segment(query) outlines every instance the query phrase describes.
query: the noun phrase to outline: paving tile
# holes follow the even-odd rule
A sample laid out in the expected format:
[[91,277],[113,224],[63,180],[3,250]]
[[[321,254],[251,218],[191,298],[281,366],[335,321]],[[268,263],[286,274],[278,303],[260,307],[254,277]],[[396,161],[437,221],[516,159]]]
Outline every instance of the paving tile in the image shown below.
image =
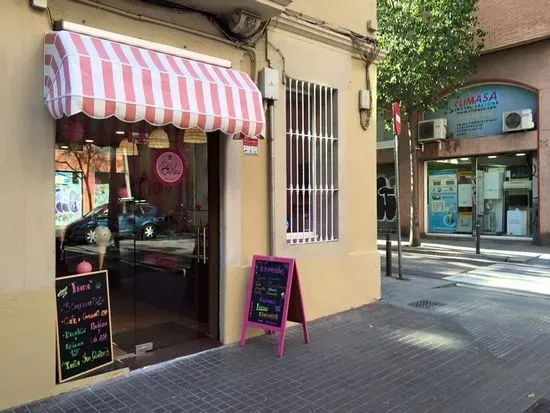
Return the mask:
[[[382,303],[320,320],[310,324],[312,344],[303,346],[300,328],[288,331],[284,358],[280,359],[274,355],[276,340],[272,337],[262,337],[249,340],[244,350],[234,344],[192,358],[176,360],[158,367],[131,372],[128,376],[72,393],[59,396],[10,411],[95,413],[112,412],[262,412],[402,412],[487,413],[500,411],[521,412],[534,402],[527,397],[533,391],[539,399],[550,387],[550,301],[508,296],[500,293],[456,288],[435,288],[428,281],[391,284]],[[420,310],[409,307],[408,303],[423,299],[446,303],[435,310]]]

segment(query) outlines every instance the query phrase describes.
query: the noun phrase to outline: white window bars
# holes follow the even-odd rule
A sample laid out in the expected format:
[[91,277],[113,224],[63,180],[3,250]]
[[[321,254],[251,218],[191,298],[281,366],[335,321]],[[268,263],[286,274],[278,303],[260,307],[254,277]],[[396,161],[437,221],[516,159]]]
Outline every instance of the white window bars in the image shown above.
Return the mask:
[[286,95],[286,140],[287,150],[286,154],[287,188],[287,242],[292,245],[297,244],[325,242],[336,241],[338,237],[338,135],[337,89],[289,78],[287,82]]

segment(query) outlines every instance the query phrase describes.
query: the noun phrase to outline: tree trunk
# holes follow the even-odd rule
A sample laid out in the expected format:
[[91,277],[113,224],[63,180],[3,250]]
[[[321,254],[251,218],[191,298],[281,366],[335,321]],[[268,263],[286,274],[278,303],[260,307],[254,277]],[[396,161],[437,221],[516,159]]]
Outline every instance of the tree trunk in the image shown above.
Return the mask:
[[117,192],[118,186],[118,178],[116,164],[117,159],[115,147],[110,147],[110,165],[109,188],[108,220],[108,226],[113,236],[115,249],[118,250],[120,245],[119,234],[118,211],[119,206],[118,201],[118,196]]
[[[86,145],[87,151],[87,159],[85,176],[84,176],[89,205],[90,212],[95,206],[92,198],[92,194],[90,184],[90,172],[92,160],[95,155],[95,151],[90,143]],[[95,178],[95,173],[94,176]]]
[[91,189],[89,183],[89,179],[88,175],[87,175],[83,177],[83,178],[86,190],[86,192],[88,200],[89,210],[88,212],[92,210],[94,208],[94,204],[93,202]]
[[417,139],[417,131],[416,112],[412,110],[408,117],[409,136],[410,166],[411,203],[410,210],[409,242],[411,247],[418,247],[421,245],[420,236],[419,220],[418,189],[418,174]]
[[80,170],[82,174],[82,180],[84,184],[86,190],[88,201],[88,206],[89,210],[85,212],[91,211],[94,206],[92,202],[92,196],[91,189],[89,185],[89,172],[91,159],[90,156],[90,152],[88,149],[87,158],[87,167],[85,171],[83,163],[80,158],[79,153],[75,151],[73,152],[74,156],[77,160]]

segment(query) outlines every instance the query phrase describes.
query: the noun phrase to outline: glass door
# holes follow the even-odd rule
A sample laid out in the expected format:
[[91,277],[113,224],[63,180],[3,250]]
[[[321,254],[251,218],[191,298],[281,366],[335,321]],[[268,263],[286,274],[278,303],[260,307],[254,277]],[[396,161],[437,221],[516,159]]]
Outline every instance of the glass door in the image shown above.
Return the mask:
[[478,178],[480,188],[479,197],[481,228],[483,234],[518,236],[533,236],[531,221],[533,209],[533,169],[530,153],[513,153],[484,156],[478,157]]
[[115,120],[109,121],[80,117],[65,122],[79,122],[85,131],[84,137],[68,139],[62,132],[58,134],[55,153],[56,275],[60,277],[82,271],[108,270],[109,279],[112,333],[115,357],[131,367],[139,367],[136,354],[161,354],[145,360],[144,365],[218,345],[219,247],[219,138],[215,133],[207,139],[204,135],[184,140],[183,132],[173,127],[154,129],[144,123],[127,125]]
[[116,123],[77,116],[60,120],[57,128],[55,159],[56,276],[60,277],[83,272],[108,271],[112,329],[115,359],[122,358],[134,352],[135,309],[134,290],[134,245],[132,237],[134,223],[133,206],[127,194],[129,171],[128,159],[118,147],[122,138],[116,132],[122,128]]
[[209,335],[209,321],[210,279],[208,250],[209,186],[208,144],[184,143],[182,136],[172,129],[169,137],[170,147],[159,149],[139,144],[139,154],[131,159],[133,197],[135,201],[134,237],[135,265],[135,334],[136,352],[138,356],[151,351],[161,358],[167,353],[174,356],[192,352],[201,345],[201,341]]

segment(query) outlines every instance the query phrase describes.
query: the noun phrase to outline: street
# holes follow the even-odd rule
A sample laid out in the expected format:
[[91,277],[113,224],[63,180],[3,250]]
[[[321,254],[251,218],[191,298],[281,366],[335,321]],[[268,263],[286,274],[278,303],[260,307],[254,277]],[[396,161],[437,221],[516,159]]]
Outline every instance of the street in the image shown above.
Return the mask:
[[[402,257],[403,273],[408,276],[432,277],[441,278],[462,273],[473,269],[487,267],[495,262],[485,258],[471,258],[459,256],[447,255],[443,258],[439,255],[424,253],[403,252]],[[384,277],[386,274],[386,252],[380,249],[381,257],[381,272]],[[397,252],[393,250],[392,255],[392,271],[394,275],[397,274],[398,269]]]
[[[507,246],[505,242],[500,249],[490,249],[483,251],[481,255],[476,255],[471,247],[461,246],[448,246],[429,243],[415,249],[404,246],[402,256],[402,271],[405,276],[415,276],[442,279],[455,283],[460,286],[465,285],[472,287],[496,290],[517,294],[540,295],[550,297],[550,255],[545,249],[528,244]],[[395,246],[392,251],[392,276],[398,276],[398,264],[397,253]],[[386,265],[386,249],[379,249],[381,256],[381,272],[383,276],[388,275]]]

